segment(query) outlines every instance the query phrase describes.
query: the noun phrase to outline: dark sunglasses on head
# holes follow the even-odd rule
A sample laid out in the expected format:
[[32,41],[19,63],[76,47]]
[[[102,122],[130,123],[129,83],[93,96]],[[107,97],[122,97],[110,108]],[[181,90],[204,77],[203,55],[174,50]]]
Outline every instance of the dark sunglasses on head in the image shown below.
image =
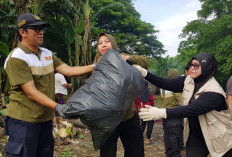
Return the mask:
[[192,68],[192,67],[196,70],[198,70],[200,66],[200,64],[190,64],[190,68]]

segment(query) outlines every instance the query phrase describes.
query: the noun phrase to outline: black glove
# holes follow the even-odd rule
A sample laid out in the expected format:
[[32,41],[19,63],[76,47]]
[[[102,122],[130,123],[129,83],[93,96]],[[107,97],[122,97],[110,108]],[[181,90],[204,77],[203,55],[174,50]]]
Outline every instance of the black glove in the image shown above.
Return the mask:
[[126,62],[132,66],[134,64],[136,64],[134,62],[130,60],[126,60]]
[[55,112],[59,114],[61,117],[66,118],[65,113],[67,109],[67,105],[65,104],[57,104],[56,109],[55,107]]

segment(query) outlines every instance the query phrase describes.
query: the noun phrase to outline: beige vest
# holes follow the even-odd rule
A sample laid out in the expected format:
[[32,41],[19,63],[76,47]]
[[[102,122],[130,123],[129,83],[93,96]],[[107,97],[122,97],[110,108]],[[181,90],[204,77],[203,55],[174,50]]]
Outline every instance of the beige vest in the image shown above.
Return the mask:
[[[210,153],[211,157],[219,157],[223,156],[226,152],[232,148],[232,123],[230,123],[230,109],[228,104],[228,109],[219,112],[215,110],[212,111],[205,114],[201,115],[198,116],[202,132],[207,146]],[[214,92],[222,94],[225,98],[226,100],[226,96],[224,91],[220,85],[215,79],[213,76],[205,85],[200,88],[198,92],[194,95],[196,100],[202,93],[207,92]],[[185,81],[184,84],[183,95],[182,93],[183,101],[183,105],[188,105],[189,102],[192,96],[194,89],[194,83],[193,79],[189,76],[187,76]],[[186,145],[187,140],[189,135],[189,126],[188,119],[184,117],[184,144]]]

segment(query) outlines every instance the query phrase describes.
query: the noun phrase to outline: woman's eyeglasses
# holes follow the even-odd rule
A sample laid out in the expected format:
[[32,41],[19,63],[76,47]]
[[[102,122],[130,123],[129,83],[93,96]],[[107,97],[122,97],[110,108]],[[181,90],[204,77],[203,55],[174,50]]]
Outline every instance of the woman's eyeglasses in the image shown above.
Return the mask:
[[200,66],[200,64],[191,64],[190,67],[191,69],[193,67],[194,70],[198,70]]

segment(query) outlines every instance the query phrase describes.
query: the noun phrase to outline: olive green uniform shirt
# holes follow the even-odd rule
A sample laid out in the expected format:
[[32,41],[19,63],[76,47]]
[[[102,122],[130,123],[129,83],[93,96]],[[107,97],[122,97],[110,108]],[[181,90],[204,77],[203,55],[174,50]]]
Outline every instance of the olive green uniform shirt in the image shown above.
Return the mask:
[[7,109],[7,116],[16,119],[28,122],[43,122],[48,121],[53,119],[54,114],[53,110],[38,103],[27,97],[27,96],[24,92],[19,86],[28,82],[33,81],[38,91],[39,91],[47,96],[54,101],[55,89],[55,80],[54,69],[64,63],[55,56],[52,52],[45,48],[39,47],[39,53],[37,54],[31,50],[19,43],[17,48],[16,48],[10,53],[5,62],[4,68],[9,78],[11,87],[10,94],[10,102]]
[[172,108],[176,107],[181,106],[182,97],[182,93],[176,93],[168,91],[168,93],[166,90],[166,93],[163,89],[160,96],[160,99],[162,103],[162,107],[165,108]]

